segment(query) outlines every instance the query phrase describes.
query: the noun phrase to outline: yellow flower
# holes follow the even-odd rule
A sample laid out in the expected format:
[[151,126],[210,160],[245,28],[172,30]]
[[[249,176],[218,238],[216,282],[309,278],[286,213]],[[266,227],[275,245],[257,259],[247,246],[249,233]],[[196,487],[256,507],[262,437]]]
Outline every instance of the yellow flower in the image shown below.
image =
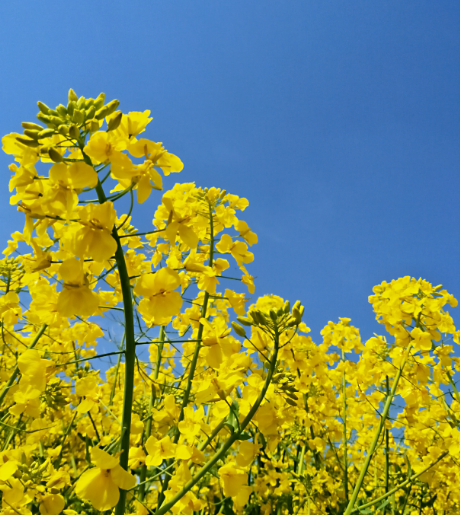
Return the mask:
[[64,286],[58,297],[57,304],[57,310],[62,316],[69,317],[79,315],[87,317],[96,313],[99,305],[99,300],[98,295],[89,289],[87,280],[83,272],[81,262],[74,258],[70,258],[62,263],[59,272],[64,282]]
[[176,453],[176,444],[171,441],[169,436],[165,436],[163,439],[159,440],[152,436],[150,436],[145,444],[148,455],[145,460],[146,466],[160,466],[164,459],[168,459],[174,457]]
[[65,507],[65,503],[64,499],[61,495],[57,494],[49,494],[44,496],[39,506],[39,510],[42,515],[59,515]]
[[134,488],[136,484],[136,478],[120,466],[118,459],[97,447],[91,448],[91,461],[96,467],[83,473],[76,485],[76,493],[78,497],[90,501],[94,508],[101,511],[109,510],[115,506],[119,499],[119,489],[128,490]]
[[216,246],[216,248],[219,252],[226,253],[231,253],[231,254],[237,262],[238,266],[242,266],[243,263],[251,263],[254,259],[254,255],[250,252],[248,252],[248,248],[246,243],[238,241],[234,242],[233,241],[231,236],[227,234],[223,234],[219,242]]
[[179,292],[173,290],[179,287],[181,283],[179,274],[166,266],[154,274],[143,274],[137,283],[134,289],[134,293],[144,297],[139,304],[139,311],[144,317],[149,324],[156,325],[168,323],[174,315],[178,314],[182,305],[182,298]]

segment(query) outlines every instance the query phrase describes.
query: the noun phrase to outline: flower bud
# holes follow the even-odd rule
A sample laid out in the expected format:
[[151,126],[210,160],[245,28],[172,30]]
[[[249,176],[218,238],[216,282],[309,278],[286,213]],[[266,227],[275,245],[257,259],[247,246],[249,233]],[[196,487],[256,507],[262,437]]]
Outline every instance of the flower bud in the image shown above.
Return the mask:
[[72,119],[72,121],[78,124],[79,124],[83,123],[84,119],[84,114],[82,110],[76,109],[73,114]]
[[53,148],[50,148],[48,153],[50,158],[53,162],[58,163],[63,161],[63,157],[62,156],[58,151]]
[[36,130],[40,131],[43,130],[43,127],[37,124],[30,122],[22,122],[22,124],[21,124],[24,129],[32,130]]
[[82,96],[78,99],[77,104],[77,108],[80,109],[84,108],[85,102],[86,102],[86,98]]
[[51,123],[57,126],[61,125],[62,123],[62,119],[60,117],[56,116],[49,116],[50,122]]
[[65,118],[67,115],[67,110],[65,106],[61,104],[59,104],[56,109],[59,115],[63,118]]
[[50,109],[47,105],[42,102],[38,101],[37,104],[39,108],[40,111],[44,114],[48,114],[48,113]]
[[72,125],[69,129],[69,136],[74,139],[78,139],[80,136],[80,131],[76,125]]
[[95,117],[97,120],[101,120],[104,118],[105,118],[107,111],[107,106],[103,106],[97,111],[96,112]]
[[231,322],[231,325],[237,335],[241,337],[246,337],[246,333],[242,326],[241,326],[235,322]]
[[301,323],[301,319],[302,317],[300,311],[296,306],[292,311],[292,316],[293,316],[295,320],[297,325]]
[[121,122],[122,118],[122,113],[120,110],[113,118],[112,117],[108,123],[107,133],[108,132],[117,129]]
[[297,403],[293,400],[287,397],[285,399],[288,404],[294,407],[298,406],[297,405]]
[[66,136],[68,133],[69,129],[67,125],[63,124],[58,127],[59,134]]
[[96,112],[96,107],[93,105],[87,109],[85,118],[88,120],[90,120],[95,117],[94,116]]
[[94,104],[96,108],[96,110],[98,110],[104,105],[105,99],[105,93],[101,92],[95,100]]
[[277,321],[277,314],[274,309],[271,309],[269,313],[270,317],[272,320],[272,321],[276,323]]
[[97,132],[99,129],[100,125],[96,120],[92,120],[89,125],[89,131],[92,133]]
[[70,117],[72,117],[74,111],[76,107],[76,102],[70,100],[67,106],[67,112]]
[[78,97],[74,90],[71,88],[70,87],[68,94],[68,98],[69,102],[73,102],[73,101],[77,102],[78,101]]
[[32,139],[20,137],[17,137],[16,140],[21,143],[31,148],[34,148],[39,146],[39,142]]
[[40,131],[36,129],[26,129],[22,132],[24,132],[24,134],[30,138],[34,139],[38,139],[38,135]]
[[289,300],[286,300],[283,307],[284,309],[284,313],[288,314],[289,312],[290,314],[290,304]]
[[240,316],[238,316],[237,319],[242,325],[247,326],[252,326],[252,323],[250,319],[246,317]]
[[41,130],[38,134],[38,139],[42,139],[46,137],[52,136],[55,132],[55,130],[51,128],[47,129],[45,129]]
[[117,108],[119,105],[119,100],[114,99],[105,106],[107,110],[106,117],[113,113]]

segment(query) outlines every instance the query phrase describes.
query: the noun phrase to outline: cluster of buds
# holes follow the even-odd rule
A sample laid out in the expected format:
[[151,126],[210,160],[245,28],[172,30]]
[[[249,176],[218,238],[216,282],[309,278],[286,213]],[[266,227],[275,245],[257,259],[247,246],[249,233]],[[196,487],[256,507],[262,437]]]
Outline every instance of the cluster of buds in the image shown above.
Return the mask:
[[293,406],[297,406],[298,396],[295,394],[299,393],[298,389],[294,385],[295,377],[281,368],[278,368],[274,375],[273,374],[272,382],[276,385],[277,389],[275,391],[276,393],[284,395],[286,401],[289,405]]
[[[79,140],[81,134],[80,130],[92,133],[99,129],[103,119],[113,114],[119,105],[119,101],[115,99],[105,105],[105,94],[101,92],[96,99],[79,96],[70,88],[67,107],[60,103],[54,110],[42,102],[37,102],[39,109],[37,119],[44,124],[46,128],[38,124],[30,122],[22,122],[24,136],[20,136],[16,138],[18,142],[31,148],[42,147],[39,153],[48,154],[51,160],[60,163],[63,159],[59,152],[40,141],[58,134],[72,140]],[[119,126],[122,119],[121,111],[110,117],[107,131],[114,130]]]
[[304,310],[304,306],[302,306],[300,301],[296,301],[291,311],[290,303],[287,299],[283,306],[276,310],[272,309],[267,313],[260,310],[251,310],[248,317],[241,316],[237,317],[239,324],[235,322],[231,324],[236,333],[242,337],[246,337],[246,333],[244,329],[240,324],[245,326],[255,326],[266,332],[272,332],[280,334],[289,329],[297,326],[301,323]]

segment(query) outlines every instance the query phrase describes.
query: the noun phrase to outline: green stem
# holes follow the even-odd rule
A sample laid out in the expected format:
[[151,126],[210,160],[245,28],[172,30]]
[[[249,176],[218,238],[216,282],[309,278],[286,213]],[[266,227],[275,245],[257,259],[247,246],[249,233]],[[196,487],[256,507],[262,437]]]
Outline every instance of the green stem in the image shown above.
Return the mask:
[[[161,363],[162,353],[164,345],[165,335],[165,330],[164,326],[161,326],[158,345],[157,352],[157,357],[156,364],[153,376],[154,382],[158,379]],[[146,427],[144,437],[144,442],[150,437],[151,433],[152,422],[152,418],[151,414],[155,397],[155,387],[152,383],[151,389],[151,393],[149,402],[148,415],[148,419],[146,423]],[[145,495],[147,470],[147,466],[144,464],[141,469],[140,480],[139,499],[141,502],[145,500]]]
[[383,495],[372,501],[351,510],[350,513],[357,512],[374,505],[378,503],[394,493],[408,485],[412,485],[415,480],[422,475],[450,453],[446,451],[438,457],[439,458],[423,469],[423,470],[412,476]]
[[377,446],[380,435],[388,415],[394,397],[396,393],[397,387],[402,374],[402,372],[407,361],[411,344],[411,342],[406,350],[405,355],[399,368],[393,383],[392,389],[386,400],[381,418],[373,439],[367,453],[366,459],[362,467],[350,501],[344,514],[345,515],[350,515],[353,511],[355,504],[361,488],[371,460]]
[[[389,489],[389,430],[385,428],[385,493],[388,493]],[[389,386],[389,379],[386,375],[386,393],[387,399],[390,393]],[[383,515],[385,515],[386,511],[386,505],[383,511]]]
[[[123,412],[121,426],[120,465],[126,470],[128,470],[129,449],[130,438],[131,418],[133,399],[134,380],[135,366],[135,346],[134,323],[132,297],[129,277],[122,247],[115,226],[112,231],[112,236],[115,240],[117,244],[117,249],[115,253],[115,257],[119,274],[123,300],[125,324],[125,339],[126,343],[125,356],[125,375],[123,405]],[[120,490],[120,497],[115,509],[115,515],[124,515],[125,511],[126,494],[126,490]],[[102,186],[99,181],[96,190],[99,202],[103,205],[107,200]],[[87,155],[84,160],[88,160]]]
[[[2,406],[5,398],[9,390],[13,384],[19,372],[19,368],[17,364],[11,375],[8,381],[0,394],[0,406]],[[36,335],[32,343],[27,348],[26,350],[33,349],[38,342],[40,338],[43,334],[47,327],[47,324],[43,324]]]
[[228,450],[235,441],[239,439],[240,435],[251,421],[263,400],[269,387],[276,366],[279,346],[279,335],[275,333],[274,344],[274,350],[272,358],[265,382],[261,391],[257,399],[245,418],[240,425],[240,429],[232,434],[219,450],[187,484],[174,496],[166,503],[157,509],[154,515],[163,515],[169,511],[181,498],[197,484],[200,479],[207,474],[217,461],[223,458]]

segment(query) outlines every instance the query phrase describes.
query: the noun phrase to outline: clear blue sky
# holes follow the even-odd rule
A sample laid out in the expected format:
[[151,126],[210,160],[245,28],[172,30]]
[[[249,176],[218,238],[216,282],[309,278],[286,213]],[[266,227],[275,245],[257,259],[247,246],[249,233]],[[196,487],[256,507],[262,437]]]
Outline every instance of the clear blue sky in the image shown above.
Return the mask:
[[[20,121],[34,121],[37,99],[51,106],[65,102],[69,86],[85,97],[94,97],[101,91],[120,100],[122,111],[151,109],[154,118],[148,135],[182,158],[185,171],[164,181],[168,189],[176,181],[220,187],[250,200],[245,219],[260,238],[250,270],[257,277],[256,294],[272,293],[305,303],[305,318],[318,342],[320,329],[329,321],[348,316],[366,338],[385,329],[377,325],[367,299],[376,283],[406,275],[420,276],[460,297],[460,216],[459,191],[460,138],[460,3],[456,0],[350,0],[243,0],[182,0],[128,1],[84,0],[77,2],[17,0],[0,4],[1,81],[0,86],[0,133],[20,131]],[[0,191],[1,211],[0,240],[4,242],[12,231],[22,228],[23,220],[8,203],[9,157],[2,154],[3,187]],[[138,211],[137,224],[147,228],[156,206],[152,202]]]

